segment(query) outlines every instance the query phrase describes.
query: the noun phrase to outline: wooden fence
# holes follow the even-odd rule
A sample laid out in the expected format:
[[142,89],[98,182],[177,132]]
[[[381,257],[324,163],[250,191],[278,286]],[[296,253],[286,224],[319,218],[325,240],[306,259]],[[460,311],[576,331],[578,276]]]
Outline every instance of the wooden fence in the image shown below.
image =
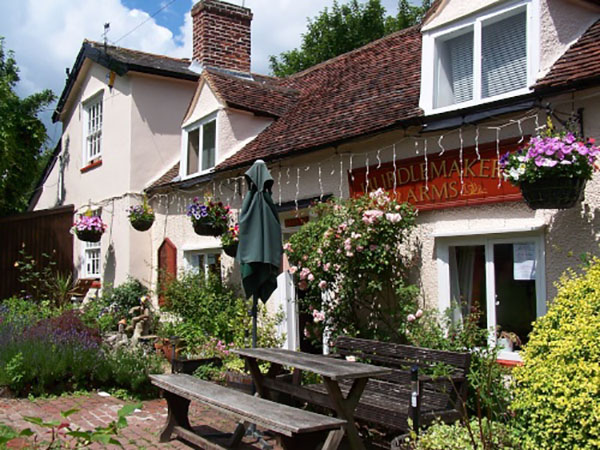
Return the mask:
[[35,261],[44,262],[43,254],[52,255],[52,259],[57,263],[56,269],[64,274],[73,274],[73,236],[68,232],[73,223],[74,205],[70,205],[52,209],[35,211],[4,218],[0,218],[0,299],[6,298],[19,293],[22,288],[19,282],[19,271],[14,263],[22,259],[20,251],[23,247],[27,255],[32,255]]

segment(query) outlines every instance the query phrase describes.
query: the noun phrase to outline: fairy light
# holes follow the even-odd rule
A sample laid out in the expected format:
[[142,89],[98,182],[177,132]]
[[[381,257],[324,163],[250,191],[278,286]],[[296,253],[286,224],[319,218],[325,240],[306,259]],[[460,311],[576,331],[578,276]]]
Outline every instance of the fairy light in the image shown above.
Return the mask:
[[396,194],[397,181],[396,166],[396,144],[394,144],[393,147],[393,187],[394,197]]
[[520,144],[524,141],[524,137],[523,132],[521,120],[518,120],[517,122],[519,130],[520,136],[521,136],[519,141],[517,142]]
[[370,169],[369,164],[369,158],[367,153],[366,159],[366,163],[365,161],[366,166],[365,185],[365,193],[369,192],[368,191],[369,185],[369,173]]
[[278,200],[279,206],[281,206],[282,202],[282,196],[281,177],[281,166],[279,166],[278,171],[278,192],[279,202]]
[[286,180],[286,185],[289,185],[290,183],[290,168],[288,167],[286,171],[287,181]]
[[354,179],[354,176],[352,171],[353,169],[353,158],[354,154],[352,153],[350,153],[349,164],[349,172],[350,178],[353,183]]
[[377,153],[376,157],[378,162],[377,168],[378,170],[381,166],[382,162],[380,156],[381,150],[380,147],[377,151]]
[[480,131],[479,130],[479,126],[476,127],[475,140],[475,151],[477,156],[477,160],[480,160],[481,158],[479,150],[479,135]]
[[418,142],[419,142],[416,138],[415,140],[415,151],[416,155],[419,155],[419,149]]
[[459,129],[459,138],[460,144],[459,153],[460,175],[460,180],[461,188],[460,192],[462,196],[464,189],[464,174],[463,169],[464,171],[463,162],[463,147],[464,143],[462,131],[462,127],[460,128]]
[[320,161],[318,164],[318,177],[320,192],[320,201],[322,201],[324,194],[323,184],[322,179],[322,169]]
[[[496,127],[496,153],[497,159],[499,162],[500,158],[500,132],[501,128],[500,127]],[[497,164],[498,187],[501,187],[500,164]]]
[[340,175],[339,194],[339,195],[340,200],[343,196],[343,158],[341,154],[339,155],[340,161]]
[[438,141],[438,145],[441,150],[439,154],[439,156],[441,156],[445,153],[446,149],[444,147],[442,143],[442,141],[444,137],[444,135],[440,135]]
[[426,183],[425,189],[427,193],[429,191],[428,180],[428,142],[427,138],[425,138],[424,143],[424,149],[425,169],[425,185]]
[[298,203],[298,199],[300,191],[300,168],[297,168],[296,187],[295,200],[294,198],[295,205],[295,209],[297,213],[299,208]]

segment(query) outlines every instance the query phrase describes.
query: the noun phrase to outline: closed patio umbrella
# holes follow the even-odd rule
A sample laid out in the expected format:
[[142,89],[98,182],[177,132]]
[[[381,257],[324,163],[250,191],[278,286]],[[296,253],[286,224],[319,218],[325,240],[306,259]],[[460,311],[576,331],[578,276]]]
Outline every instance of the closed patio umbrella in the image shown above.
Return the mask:
[[243,287],[247,298],[253,297],[252,314],[252,345],[256,348],[257,328],[257,303],[259,298],[265,303],[277,286],[277,279],[282,253],[282,239],[280,222],[271,194],[274,181],[269,172],[263,160],[257,160],[245,174],[248,187],[248,192],[243,202],[239,220],[239,245],[236,259],[240,262]]

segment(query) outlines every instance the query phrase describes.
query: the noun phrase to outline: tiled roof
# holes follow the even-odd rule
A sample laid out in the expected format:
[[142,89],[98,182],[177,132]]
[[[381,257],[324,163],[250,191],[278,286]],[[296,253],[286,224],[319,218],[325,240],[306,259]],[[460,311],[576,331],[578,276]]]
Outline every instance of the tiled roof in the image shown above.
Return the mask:
[[571,84],[584,82],[600,78],[600,19],[588,29],[577,42],[572,45],[557,61],[546,76],[537,83],[535,89],[564,87]]
[[278,82],[280,86],[296,89],[300,92],[298,99],[286,112],[240,151],[217,166],[217,170],[233,168],[244,165],[258,158],[268,160],[283,156],[293,152],[311,149],[363,135],[392,126],[404,120],[422,116],[422,111],[418,108],[420,77],[421,47],[421,35],[417,26],[390,35],[355,50],[339,56]]
[[[110,45],[106,46],[106,54],[115,60],[127,65],[129,70],[135,70],[146,71],[149,69],[160,70],[167,74],[169,73],[175,76],[179,75],[189,79],[194,80],[199,78],[198,74],[188,69],[191,63],[189,59],[176,58],[129,49]],[[104,52],[104,44],[93,41],[85,40],[83,45],[88,44],[93,48]]]
[[278,86],[282,84],[275,78],[253,75],[251,79],[247,76],[240,76],[230,72],[211,68],[206,68],[205,73],[211,87],[216,93],[223,100],[231,107],[246,110],[254,113],[277,117],[282,116],[297,99],[299,91],[283,86]]
[[113,71],[119,75],[123,75],[129,71],[134,71],[193,81],[199,78],[198,74],[189,70],[190,60],[169,57],[108,45],[105,52],[104,44],[88,40],[84,40],[73,67],[67,79],[52,118],[54,122],[58,121],[84,62],[87,58]]
[[147,190],[151,190],[156,188],[163,187],[170,184],[179,173],[179,169],[180,165],[178,162],[147,188]]

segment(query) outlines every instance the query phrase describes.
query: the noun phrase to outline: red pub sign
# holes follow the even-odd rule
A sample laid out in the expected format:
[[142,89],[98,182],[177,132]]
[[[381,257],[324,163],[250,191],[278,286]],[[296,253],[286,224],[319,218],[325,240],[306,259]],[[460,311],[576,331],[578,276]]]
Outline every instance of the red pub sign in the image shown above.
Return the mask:
[[[474,147],[464,148],[462,162],[459,150],[446,151],[441,157],[438,151],[429,153],[427,164],[423,156],[397,161],[395,167],[395,181],[394,177],[394,164],[390,162],[382,164],[378,169],[376,165],[368,167],[368,187],[366,182],[367,178],[367,167],[359,168],[348,174],[351,197],[357,197],[371,191],[381,188],[393,195],[395,185],[395,196],[398,201],[410,203],[420,210],[425,210],[519,200],[522,198],[519,188],[506,181],[499,179],[496,143],[479,146],[479,158]],[[516,140],[504,141],[500,146],[500,154],[517,149]]]

